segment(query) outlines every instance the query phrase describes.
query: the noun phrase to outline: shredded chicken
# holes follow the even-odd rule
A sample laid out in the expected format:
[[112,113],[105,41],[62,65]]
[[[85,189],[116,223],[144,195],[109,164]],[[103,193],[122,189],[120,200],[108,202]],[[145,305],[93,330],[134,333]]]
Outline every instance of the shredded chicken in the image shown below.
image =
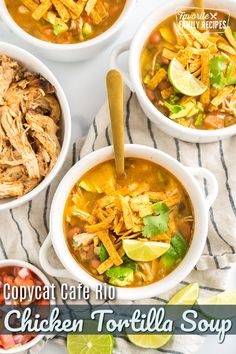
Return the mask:
[[4,55],[0,55],[0,198],[19,197],[25,194],[37,186],[40,182],[50,171],[56,163],[60,150],[60,145],[57,133],[59,128],[58,124],[61,113],[59,104],[55,94],[55,88],[43,77],[38,74],[29,72],[16,61]]

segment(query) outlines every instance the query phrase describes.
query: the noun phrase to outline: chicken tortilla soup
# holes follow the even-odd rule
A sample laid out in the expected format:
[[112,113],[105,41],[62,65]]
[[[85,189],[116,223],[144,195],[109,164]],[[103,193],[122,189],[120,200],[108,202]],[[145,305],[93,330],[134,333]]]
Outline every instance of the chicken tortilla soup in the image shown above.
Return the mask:
[[62,44],[72,44],[86,41],[101,34],[111,27],[117,20],[124,8],[126,0],[81,0],[77,1],[71,0],[48,0],[44,1],[36,0],[5,0],[8,11],[16,23],[24,30],[33,36],[37,38],[48,42]]
[[64,212],[64,233],[70,252],[79,264],[89,273],[97,279],[115,286],[126,287],[138,287],[147,285],[163,278],[176,268],[184,257],[189,247],[193,233],[194,223],[193,211],[189,197],[182,185],[172,174],[157,164],[146,160],[135,158],[125,158],[125,165],[126,177],[120,180],[116,179],[114,160],[104,162],[93,168],[80,178],[71,191],[67,200]]
[[217,11],[218,19],[226,24],[221,33],[211,32],[203,22],[201,28],[196,28],[193,20],[191,25],[181,26],[176,20],[176,16],[172,16],[160,24],[150,35],[143,49],[141,57],[141,68],[142,84],[149,99],[158,110],[173,121],[187,127],[195,129],[212,130],[228,127],[236,123],[236,20],[232,18],[228,21],[226,14]]

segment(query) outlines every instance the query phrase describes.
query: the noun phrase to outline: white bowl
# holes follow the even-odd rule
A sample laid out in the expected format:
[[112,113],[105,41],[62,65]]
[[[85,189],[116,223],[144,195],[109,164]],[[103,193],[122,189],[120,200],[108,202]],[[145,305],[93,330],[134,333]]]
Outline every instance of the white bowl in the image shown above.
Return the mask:
[[81,43],[73,44],[56,44],[44,41],[37,38],[31,35],[25,31],[15,22],[11,16],[8,11],[4,0],[0,0],[0,9],[1,7],[0,15],[7,26],[17,35],[33,46],[37,49],[37,54],[41,55],[49,59],[57,61],[67,62],[80,61],[92,58],[107,48],[111,44],[113,43],[116,37],[122,29],[127,21],[134,7],[136,0],[126,0],[126,4],[121,14],[115,23],[106,31],[100,35],[90,40]]
[[[195,225],[193,237],[190,247],[184,259],[175,270],[162,280],[147,286],[136,288],[117,288],[117,298],[127,300],[142,299],[151,297],[162,293],[175,286],[187,276],[195,266],[201,255],[206,241],[208,229],[208,212],[218,193],[218,186],[215,177],[208,170],[201,168],[189,168],[184,166],[176,160],[168,155],[155,149],[141,145],[125,145],[125,156],[142,158],[158,164],[164,167],[179,179],[185,188],[190,197],[193,206],[195,219]],[[113,146],[103,148],[88,155],[74,165],[68,172],[62,180],[54,196],[51,207],[50,218],[50,232],[41,249],[39,254],[41,266],[49,274],[57,277],[72,278],[87,285],[94,291],[97,285],[101,283],[93,277],[79,265],[71,254],[66,243],[63,231],[63,216],[65,204],[69,194],[76,181],[89,170],[100,163],[114,158]],[[63,265],[66,269],[55,269],[49,264],[48,257],[48,250],[51,245],[52,243],[58,257]],[[207,179],[209,187],[209,193],[207,198],[205,198],[194,176],[201,176]]]
[[[45,275],[37,268],[33,265],[27,262],[19,260],[11,259],[7,259],[9,260],[0,260],[0,268],[14,266],[27,268],[37,275],[43,282],[45,285],[50,286],[51,284]],[[26,351],[28,350],[39,342],[44,336],[39,334],[34,338],[25,344],[11,349],[5,350],[1,348],[0,349],[0,354],[2,353],[6,354],[6,353],[10,354],[14,354]],[[55,302],[51,300],[51,304],[55,304]]]
[[55,165],[48,175],[31,191],[23,196],[18,198],[14,198],[4,199],[0,200],[0,211],[3,210],[17,207],[31,200],[39,193],[47,187],[53,180],[57,174],[60,170],[65,160],[68,150],[70,142],[71,132],[71,118],[70,111],[67,99],[61,86],[51,71],[38,59],[34,56],[28,52],[16,46],[12,45],[2,42],[0,42],[0,55],[4,54],[17,60],[28,69],[37,73],[39,73],[44,77],[55,87],[56,91],[56,95],[59,101],[62,113],[61,121],[60,125],[61,129],[61,151]]
[[[145,43],[152,31],[164,20],[175,13],[176,8],[189,7],[193,6],[193,0],[182,0],[181,3],[177,2],[169,1],[166,5],[162,5],[147,18],[139,29],[132,41],[128,41],[117,46],[114,50],[111,57],[111,67],[120,70],[118,64],[117,65],[118,57],[124,52],[129,50],[129,74],[123,72],[124,80],[131,90],[135,92],[142,108],[145,114],[162,130],[167,134],[186,141],[191,142],[207,143],[217,141],[232,136],[236,134],[236,124],[222,129],[214,130],[199,130],[186,127],[174,122],[161,113],[151,102],[148,98],[142,86],[140,71],[140,56]],[[225,7],[221,0],[205,0],[205,7],[208,8],[221,9]],[[236,9],[234,0],[228,0],[227,2],[226,11],[236,17]]]

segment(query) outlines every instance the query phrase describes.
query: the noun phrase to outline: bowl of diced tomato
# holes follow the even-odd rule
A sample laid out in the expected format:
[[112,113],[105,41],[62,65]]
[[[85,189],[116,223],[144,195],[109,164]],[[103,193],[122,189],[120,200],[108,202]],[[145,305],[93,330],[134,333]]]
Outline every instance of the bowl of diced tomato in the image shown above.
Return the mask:
[[[37,268],[31,264],[23,261],[17,260],[4,260],[0,261],[0,307],[6,305],[13,305],[24,306],[32,304],[35,305],[49,305],[51,301],[47,300],[44,300],[43,295],[41,299],[30,301],[25,300],[21,302],[18,300],[8,300],[10,299],[5,300],[3,290],[4,284],[9,284],[11,288],[14,286],[18,287],[25,286],[33,287],[34,286],[38,286],[42,288],[42,293],[44,285],[50,285],[49,281],[43,273]],[[43,337],[43,335],[31,334],[0,334],[0,353],[9,353],[13,354],[22,352],[27,350],[37,344]]]

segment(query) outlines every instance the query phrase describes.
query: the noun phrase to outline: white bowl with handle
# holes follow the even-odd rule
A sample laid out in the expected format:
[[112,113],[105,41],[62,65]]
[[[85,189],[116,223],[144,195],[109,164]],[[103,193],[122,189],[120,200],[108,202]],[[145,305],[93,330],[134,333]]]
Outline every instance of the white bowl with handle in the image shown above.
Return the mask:
[[[121,70],[118,64],[118,57],[125,52],[129,51],[129,73],[123,72],[123,77],[125,82],[132,91],[136,93],[139,102],[144,112],[154,124],[168,135],[175,137],[188,142],[199,143],[208,143],[227,138],[236,134],[236,124],[222,129],[210,130],[204,130],[189,128],[181,125],[175,122],[164,115],[154,106],[145,93],[141,80],[140,67],[140,59],[143,48],[149,36],[156,27],[163,21],[172,15],[174,15],[177,8],[192,7],[194,2],[191,0],[182,0],[181,3],[174,1],[169,1],[164,5],[159,6],[143,23],[140,27],[133,39],[117,45],[113,51],[111,57],[111,61],[110,65],[112,69]],[[204,0],[205,8],[210,8],[222,10],[224,6],[220,0]],[[225,10],[235,17],[236,17],[236,9],[234,0],[228,0],[227,5]]]
[[[218,184],[213,174],[205,168],[194,168],[186,167],[170,156],[163,152],[146,146],[133,144],[134,145],[125,145],[125,157],[133,157],[145,159],[158,164],[172,173],[182,184],[185,188],[189,196],[192,203],[195,221],[194,231],[191,243],[188,251],[185,257],[175,270],[173,271],[163,279],[148,286],[123,288],[116,287],[117,299],[129,300],[149,298],[160,294],[174,287],[186,277],[192,270],[198,261],[203,251],[207,236],[208,230],[208,212],[216,197],[218,192]],[[40,262],[43,269],[49,274],[56,277],[70,278],[89,286],[92,290],[96,290],[97,284],[103,284],[93,277],[80,266],[70,252],[65,239],[63,229],[63,215],[65,206],[69,193],[77,181],[88,171],[95,166],[103,162],[114,158],[113,146],[100,149],[86,156],[74,165],[66,174],[59,185],[52,202],[50,214],[50,232],[40,250]],[[56,269],[50,263],[48,251],[52,245],[64,268],[65,269]],[[205,177],[208,183],[208,196],[205,197],[195,177]]]
[[[0,260],[0,270],[1,268],[10,267],[20,267],[29,269],[31,271],[38,276],[38,277],[46,286],[50,287],[51,284],[43,272],[33,265],[27,262],[21,260],[13,259],[9,259],[5,260]],[[28,342],[20,346],[11,348],[6,350],[2,348],[0,348],[0,353],[7,354],[5,353],[11,354],[15,354],[25,352],[36,345],[41,339],[43,339],[44,335],[38,334],[37,336]],[[55,301],[51,299],[50,303],[55,306]]]
[[80,43],[70,44],[57,44],[44,41],[37,38],[24,31],[14,20],[9,13],[4,0],[0,0],[0,15],[4,23],[18,36],[34,47],[39,55],[43,56],[51,60],[63,62],[70,62],[81,61],[93,58],[112,44],[128,20],[131,13],[132,13],[136,0],[127,0],[124,9],[115,23],[103,33],[92,39]]
[[18,198],[10,198],[0,199],[0,211],[17,207],[29,201],[34,198],[37,194],[44,190],[53,180],[61,169],[65,160],[69,147],[71,135],[71,116],[68,102],[66,97],[64,91],[54,75],[48,68],[47,66],[34,56],[28,52],[14,45],[8,44],[9,43],[0,42],[0,55],[6,55],[16,60],[24,66],[29,70],[33,72],[41,74],[44,77],[55,87],[56,91],[56,95],[60,105],[61,111],[60,125],[61,137],[61,150],[55,165],[46,177],[32,190],[28,193]]

